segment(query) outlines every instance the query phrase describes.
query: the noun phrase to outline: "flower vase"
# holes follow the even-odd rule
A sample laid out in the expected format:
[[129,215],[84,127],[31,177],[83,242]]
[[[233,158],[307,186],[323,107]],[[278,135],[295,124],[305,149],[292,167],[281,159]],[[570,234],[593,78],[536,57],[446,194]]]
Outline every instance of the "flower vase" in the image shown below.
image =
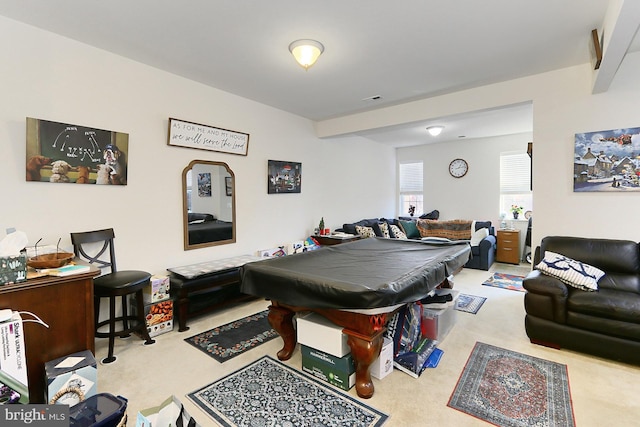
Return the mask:
[[513,212],[513,217],[514,219],[518,219],[519,215],[519,213],[517,212]]

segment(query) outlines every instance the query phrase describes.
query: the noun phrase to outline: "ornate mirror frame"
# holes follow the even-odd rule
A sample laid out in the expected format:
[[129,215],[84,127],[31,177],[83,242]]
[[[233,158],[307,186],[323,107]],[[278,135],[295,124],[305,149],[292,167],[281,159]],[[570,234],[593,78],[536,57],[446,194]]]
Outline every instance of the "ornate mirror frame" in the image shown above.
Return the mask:
[[[199,160],[192,160],[182,173],[183,201],[183,220],[184,250],[189,250],[233,243],[236,241],[235,188],[235,175],[226,163],[213,161]],[[191,178],[187,177],[191,170]],[[210,200],[210,204],[206,202]]]

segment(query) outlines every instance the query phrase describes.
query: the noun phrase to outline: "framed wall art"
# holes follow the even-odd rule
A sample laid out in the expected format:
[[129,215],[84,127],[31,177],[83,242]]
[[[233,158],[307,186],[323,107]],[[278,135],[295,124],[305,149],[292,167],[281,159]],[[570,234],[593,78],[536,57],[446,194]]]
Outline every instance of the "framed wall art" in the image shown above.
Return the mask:
[[211,173],[207,172],[208,173],[198,173],[198,181],[197,183],[198,187],[198,195],[201,197],[212,197],[211,182]]
[[127,163],[129,134],[71,124],[37,119],[27,117],[26,122],[26,181],[61,183],[90,184],[127,185]]
[[210,126],[186,121],[173,118],[169,118],[168,145],[207,150],[246,156],[248,152],[249,134]]
[[284,161],[268,160],[268,194],[293,193],[301,193],[301,180],[302,176],[301,167],[301,163]]
[[635,192],[640,191],[640,127],[631,128],[607,130],[575,134],[574,167],[574,192]]
[[232,196],[232,181],[231,177],[225,177],[225,183],[226,195],[228,196]]

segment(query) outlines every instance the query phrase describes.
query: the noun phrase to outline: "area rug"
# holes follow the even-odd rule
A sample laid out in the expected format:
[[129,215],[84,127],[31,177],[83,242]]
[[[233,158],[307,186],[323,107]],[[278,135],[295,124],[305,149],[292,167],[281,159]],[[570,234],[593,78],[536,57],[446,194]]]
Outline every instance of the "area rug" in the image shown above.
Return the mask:
[[278,333],[272,328],[268,321],[268,310],[260,312],[212,329],[185,339],[185,341],[222,363],[235,357],[246,351],[256,347],[277,337]]
[[336,389],[282,363],[268,356],[264,356],[256,361],[186,396],[222,426],[325,426],[329,427],[348,426],[368,427],[373,426],[382,426],[389,416]]
[[566,365],[559,364],[486,344],[477,342],[458,381],[457,385],[449,401],[448,406],[498,426],[510,427],[531,426],[541,427],[550,426],[575,426]]
[[518,291],[522,292],[526,292],[522,285],[522,282],[524,278],[523,276],[495,272],[492,277],[491,277],[484,282],[483,285]]
[[456,302],[455,309],[459,311],[476,314],[486,300],[488,298],[473,295],[463,294],[459,294]]

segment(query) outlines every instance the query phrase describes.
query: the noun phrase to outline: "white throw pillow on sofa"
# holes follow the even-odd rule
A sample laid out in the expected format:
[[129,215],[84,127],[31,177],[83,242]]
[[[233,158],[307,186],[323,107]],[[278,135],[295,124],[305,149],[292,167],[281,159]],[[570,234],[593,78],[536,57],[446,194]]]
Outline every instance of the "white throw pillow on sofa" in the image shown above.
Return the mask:
[[489,235],[489,230],[486,228],[480,228],[480,229],[474,232],[471,237],[470,244],[472,246],[478,246],[483,239]]
[[579,289],[590,291],[598,291],[597,281],[606,274],[597,268],[584,263],[550,251],[545,251],[544,259],[535,268],[550,276],[555,277],[564,283]]

